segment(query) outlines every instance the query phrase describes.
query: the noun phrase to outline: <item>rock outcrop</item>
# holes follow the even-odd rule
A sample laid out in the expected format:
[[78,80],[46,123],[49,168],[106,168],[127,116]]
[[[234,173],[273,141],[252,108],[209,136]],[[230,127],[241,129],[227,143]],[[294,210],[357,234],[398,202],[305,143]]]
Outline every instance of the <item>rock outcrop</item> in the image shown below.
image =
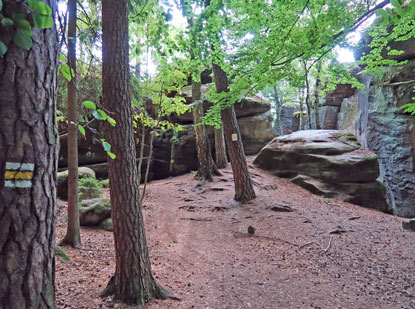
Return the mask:
[[[161,179],[182,174],[198,168],[198,162],[195,141],[195,135],[192,123],[193,119],[192,113],[189,112],[183,115],[170,117],[177,123],[182,124],[184,130],[173,137],[173,131],[159,131],[153,141],[153,154],[149,174],[149,180],[156,179]],[[248,155],[255,154],[275,136],[274,130],[272,126],[272,117],[269,112],[270,108],[270,103],[264,97],[257,95],[257,96],[244,98],[241,102],[235,104],[235,109],[239,124],[245,152]],[[97,142],[91,131],[87,130],[86,138],[81,137],[79,141],[79,165],[87,167],[95,171],[97,178],[102,179],[108,178],[107,163],[107,156],[101,144]],[[67,167],[67,157],[66,140],[64,139],[61,147],[59,165],[61,169]],[[149,146],[149,137],[148,131],[145,135],[145,156],[142,168],[142,175],[141,179],[143,180],[148,160]],[[191,104],[191,85],[183,88],[183,95],[188,103]],[[209,137],[213,155],[214,153],[214,135],[212,127],[207,127]],[[205,94],[212,85],[202,85],[202,93]],[[212,104],[206,101],[204,103],[206,112]],[[140,151],[140,143],[137,143],[136,148],[137,157]],[[99,124],[95,122],[94,127],[96,131],[100,131]],[[141,140],[140,132],[137,132],[136,137],[137,142]]]
[[[257,95],[253,97],[245,97],[239,102],[234,105],[235,111],[237,118],[252,116],[265,113],[270,110],[271,105],[269,101],[261,95]],[[203,104],[205,113],[212,105],[212,103],[205,100],[205,95],[212,86],[211,84],[206,84],[201,86],[202,99],[204,100]],[[193,122],[193,117],[191,111],[179,116],[176,116],[176,122],[183,124],[189,124]],[[187,86],[182,89],[187,104],[192,103],[191,90],[191,86]]]
[[[57,173],[57,196],[62,199],[66,200],[68,196],[68,170],[66,170],[61,172]],[[78,170],[78,177],[79,179],[84,178],[95,178],[96,176],[95,172],[91,169],[87,167],[79,167]]]
[[83,226],[97,226],[101,224],[105,220],[111,217],[111,204],[109,199],[103,198],[97,198],[89,200],[83,200],[80,204],[79,208],[80,220],[80,224]]
[[327,93],[324,105],[325,106],[324,111],[324,121],[322,127],[324,129],[339,129],[338,120],[339,116],[338,116],[342,108],[343,104],[342,104],[345,99],[352,97],[356,93],[356,89],[350,85],[346,84],[339,84],[334,91]]
[[356,126],[356,135],[363,146],[375,152],[378,156],[380,168],[380,179],[386,184],[388,199],[394,214],[405,217],[415,217],[415,117],[402,112],[401,107],[406,104],[413,101],[415,81],[415,61],[412,61],[401,67],[387,68],[382,77],[361,76],[362,81],[366,86],[366,93],[359,93],[359,116]]
[[[172,132],[164,132],[157,136],[154,141],[153,173],[153,179],[162,179],[171,176],[177,176],[198,168],[198,162],[193,125],[183,125],[183,131],[179,132],[177,136],[173,138]],[[257,115],[239,118],[238,121],[245,152],[248,155],[257,154],[262,148],[266,144],[276,136],[272,124],[272,117],[270,113],[265,113]],[[207,131],[212,151],[213,157],[215,153],[214,144],[214,133],[212,127],[207,127]]]
[[274,138],[267,146],[263,148],[255,159],[254,164],[263,169],[271,171],[276,176],[284,177],[316,194],[326,197],[339,199],[366,207],[384,211],[388,211],[385,196],[385,188],[377,179],[379,175],[379,169],[376,154],[361,148],[353,134],[335,130],[305,130]]

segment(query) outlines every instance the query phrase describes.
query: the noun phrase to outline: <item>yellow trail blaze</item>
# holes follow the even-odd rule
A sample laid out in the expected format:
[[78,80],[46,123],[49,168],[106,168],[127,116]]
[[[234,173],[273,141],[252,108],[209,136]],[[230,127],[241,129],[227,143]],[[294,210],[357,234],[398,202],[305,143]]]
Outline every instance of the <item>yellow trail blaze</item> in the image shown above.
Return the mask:
[[33,175],[33,172],[29,171],[6,171],[5,174],[5,179],[8,180],[32,179]]

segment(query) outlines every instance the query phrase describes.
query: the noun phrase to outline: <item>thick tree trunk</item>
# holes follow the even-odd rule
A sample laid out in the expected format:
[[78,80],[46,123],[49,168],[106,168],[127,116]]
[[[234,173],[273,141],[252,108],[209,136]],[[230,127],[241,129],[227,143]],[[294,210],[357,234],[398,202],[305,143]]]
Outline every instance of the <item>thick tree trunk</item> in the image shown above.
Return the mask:
[[[213,181],[213,175],[218,175],[219,173],[215,163],[212,158],[210,145],[205,126],[202,124],[203,112],[203,102],[194,106],[193,113],[193,120],[195,133],[197,154],[199,163],[198,174],[202,181]],[[196,82],[192,81],[192,102],[201,101],[201,84]]]
[[227,163],[228,161],[226,152],[225,141],[223,125],[223,123],[222,123],[220,128],[219,129],[215,128],[214,131],[215,146],[215,150],[216,164],[217,168],[222,169],[227,167]]
[[[252,182],[248,168],[244,151],[240,132],[233,105],[230,107],[222,110],[221,113],[224,130],[225,139],[234,177],[235,189],[235,195],[234,199],[237,201],[244,202],[248,201],[256,197]],[[213,64],[212,67],[214,74],[216,88],[218,93],[229,91],[228,87],[229,83],[227,76],[220,66]]]
[[[56,88],[57,42],[55,29],[33,29],[33,47],[28,51],[23,50],[12,43],[13,31],[1,29],[0,40],[9,47],[7,52],[0,60],[0,114],[2,118],[0,122],[0,304],[1,308],[55,308],[54,285],[54,263],[55,229],[57,153],[58,137],[56,127]],[[24,1],[3,0],[3,14],[11,17],[12,13],[28,11]],[[55,12],[55,1],[45,1]]]
[[68,26],[68,64],[74,73],[68,84],[68,135],[67,139],[68,155],[68,214],[67,231],[65,236],[60,243],[60,245],[69,245],[76,248],[81,246],[80,229],[78,202],[78,130],[77,125],[78,121],[77,102],[76,77],[76,40],[71,38],[76,38],[76,20],[77,0],[69,0],[68,3],[69,21]]
[[112,147],[112,152],[116,154],[116,160],[108,159],[112,213],[116,259],[116,266],[115,273],[109,282],[107,288],[103,291],[102,296],[114,295],[114,299],[129,304],[136,304],[143,305],[151,299],[156,298],[164,299],[169,296],[167,292],[157,284],[152,274],[143,222],[138,183],[131,103],[129,88],[129,67],[128,56],[129,52],[128,37],[128,21],[127,0],[102,0],[103,34],[103,102],[106,109],[111,112],[116,122],[116,127],[106,125],[106,138]]

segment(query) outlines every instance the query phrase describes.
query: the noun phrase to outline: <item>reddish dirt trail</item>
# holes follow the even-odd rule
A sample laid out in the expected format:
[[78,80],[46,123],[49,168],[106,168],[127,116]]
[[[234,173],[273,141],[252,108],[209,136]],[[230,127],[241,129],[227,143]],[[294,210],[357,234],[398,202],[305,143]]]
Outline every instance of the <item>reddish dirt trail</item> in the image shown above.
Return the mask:
[[[236,205],[231,202],[233,191],[232,175],[229,168],[223,171],[223,176],[215,178],[214,182],[197,188],[197,180],[190,174],[150,183],[143,211],[154,274],[159,282],[180,297],[181,301],[152,301],[148,308],[366,308],[415,308],[415,234],[401,229],[402,219],[339,201],[323,199],[310,193],[286,180],[274,177],[251,166],[252,175],[256,185],[257,199],[245,205]],[[72,261],[66,263],[57,259],[57,298],[58,308],[105,308],[114,306],[109,301],[100,299],[97,295],[104,287],[114,268],[114,253],[111,233],[90,229],[82,229],[82,237],[84,245],[82,251],[65,248]],[[275,205],[292,207],[293,212],[275,212],[270,209]],[[58,240],[64,233],[62,207],[58,229]],[[248,234],[247,229],[251,224],[255,229],[254,237]]]

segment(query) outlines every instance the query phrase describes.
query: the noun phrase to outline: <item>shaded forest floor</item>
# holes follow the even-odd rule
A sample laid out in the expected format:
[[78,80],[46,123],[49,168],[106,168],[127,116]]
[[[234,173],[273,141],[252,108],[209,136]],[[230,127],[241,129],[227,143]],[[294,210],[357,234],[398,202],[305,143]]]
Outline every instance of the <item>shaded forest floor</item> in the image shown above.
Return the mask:
[[[197,188],[197,181],[192,174],[151,182],[149,186],[143,209],[148,242],[155,276],[159,282],[180,297],[181,301],[152,301],[148,308],[386,308],[415,308],[415,234],[401,229],[401,218],[396,217],[335,200],[323,199],[308,192],[284,179],[274,177],[250,165],[257,195],[255,200],[245,205],[236,205],[230,201],[234,193],[230,167],[222,171],[224,175],[205,185]],[[56,273],[57,300],[58,308],[100,308],[115,307],[109,300],[98,297],[113,272],[115,262],[112,233],[94,229],[82,228],[83,249],[79,250],[64,248],[72,260],[64,262],[57,258]],[[59,241],[65,233],[65,202],[59,202],[57,232]],[[275,206],[292,208],[292,212],[273,211]],[[250,236],[247,232],[248,225],[255,227],[255,236]]]

